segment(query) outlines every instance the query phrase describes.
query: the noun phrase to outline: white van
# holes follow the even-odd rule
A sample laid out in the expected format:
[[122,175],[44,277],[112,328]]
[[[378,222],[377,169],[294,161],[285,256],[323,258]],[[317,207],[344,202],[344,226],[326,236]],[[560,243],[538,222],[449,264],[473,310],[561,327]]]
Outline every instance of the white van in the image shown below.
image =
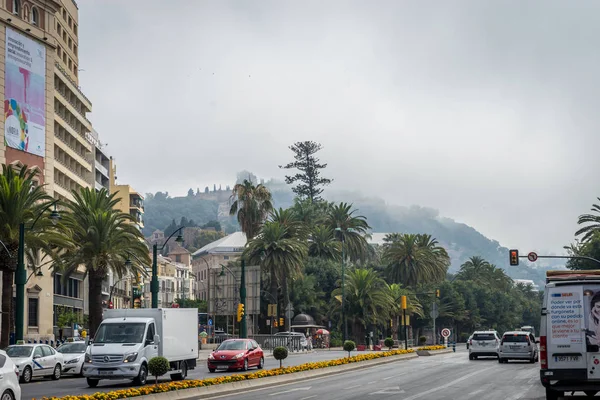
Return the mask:
[[546,388],[546,399],[556,400],[567,392],[581,391],[591,397],[600,390],[600,270],[570,271],[548,271],[543,303],[540,330],[540,376],[542,385]]

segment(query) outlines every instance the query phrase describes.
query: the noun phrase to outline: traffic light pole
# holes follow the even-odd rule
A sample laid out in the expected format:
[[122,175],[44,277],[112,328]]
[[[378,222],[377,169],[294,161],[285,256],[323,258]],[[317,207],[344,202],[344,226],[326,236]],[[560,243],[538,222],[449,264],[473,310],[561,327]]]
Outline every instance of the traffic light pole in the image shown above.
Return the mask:
[[247,338],[246,310],[245,306],[246,300],[245,274],[245,262],[243,258],[241,260],[241,271],[240,294],[240,302],[244,307],[244,312],[241,317],[240,326],[240,338]]
[[535,262],[538,258],[561,259],[566,259],[583,260],[592,261],[600,264],[600,260],[591,257],[585,256],[571,256],[537,255],[536,253],[532,252],[526,255],[519,255],[518,250],[514,249],[509,250],[509,261],[511,266],[516,266],[519,264],[518,261],[519,258],[526,258],[531,262]]

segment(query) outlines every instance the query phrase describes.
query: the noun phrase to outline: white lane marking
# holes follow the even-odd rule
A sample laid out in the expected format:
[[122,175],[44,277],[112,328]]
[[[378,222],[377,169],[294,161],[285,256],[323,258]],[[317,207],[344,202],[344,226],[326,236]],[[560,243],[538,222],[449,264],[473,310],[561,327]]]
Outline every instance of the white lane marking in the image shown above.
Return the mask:
[[368,384],[372,384],[378,382],[376,381],[372,381],[368,382]]
[[311,396],[305,397],[299,400],[307,400],[312,398],[317,397],[317,395],[313,395]]
[[391,377],[387,377],[383,378],[384,382],[386,380],[388,380],[395,377],[396,376],[389,376]]
[[405,390],[401,390],[399,386],[394,386],[396,387],[391,387],[379,390],[380,391],[373,392],[368,395],[385,394],[398,394],[405,393]]
[[270,394],[268,395],[272,396],[289,393],[299,391],[304,391],[309,390],[312,388],[310,387],[305,387],[301,388],[297,388],[286,390],[287,391],[278,392]]
[[403,400],[414,400],[422,397],[434,392],[444,389],[457,383],[463,381],[472,377],[478,374],[494,368],[495,367],[490,367],[483,369],[481,369],[450,382],[438,387],[433,388],[424,392],[408,397]]
[[485,389],[479,389],[481,390],[477,390],[472,392],[467,395],[469,397],[474,397],[476,395],[485,391]]
[[355,386],[347,387],[346,390],[350,390],[356,388],[361,387],[361,385],[353,385]]

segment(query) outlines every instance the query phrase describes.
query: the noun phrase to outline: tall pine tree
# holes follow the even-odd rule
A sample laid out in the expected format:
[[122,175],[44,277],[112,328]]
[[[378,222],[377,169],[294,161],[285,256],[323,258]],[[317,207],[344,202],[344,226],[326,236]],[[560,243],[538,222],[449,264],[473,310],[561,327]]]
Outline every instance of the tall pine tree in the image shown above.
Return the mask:
[[279,167],[285,169],[296,169],[300,171],[294,176],[285,176],[286,184],[297,184],[292,190],[301,198],[306,198],[311,200],[312,202],[321,200],[320,194],[324,191],[323,187],[331,183],[333,179],[324,178],[320,176],[320,170],[326,168],[328,164],[319,164],[319,160],[315,155],[318,151],[322,149],[322,145],[316,142],[311,141],[295,142],[290,148],[294,153],[295,161]]

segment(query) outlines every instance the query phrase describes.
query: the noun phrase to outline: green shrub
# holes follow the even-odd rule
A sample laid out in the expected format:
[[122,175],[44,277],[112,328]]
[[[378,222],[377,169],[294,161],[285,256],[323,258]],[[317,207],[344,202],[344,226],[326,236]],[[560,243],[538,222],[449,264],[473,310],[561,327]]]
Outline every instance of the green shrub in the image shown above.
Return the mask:
[[427,339],[427,337],[425,336],[420,336],[419,339],[419,345],[424,345],[426,343]]
[[148,370],[151,375],[155,376],[155,384],[158,384],[158,377],[163,375],[167,373],[170,369],[169,363],[167,359],[163,357],[153,357],[148,364]]
[[343,349],[348,352],[348,357],[350,357],[350,352],[354,350],[356,347],[356,343],[350,340],[346,340],[343,345]]
[[389,337],[385,339],[384,344],[390,351],[394,345],[394,340],[390,337]]
[[288,356],[288,351],[286,347],[280,346],[273,349],[273,356],[275,359],[280,361],[280,368],[282,368],[282,360],[286,359]]

